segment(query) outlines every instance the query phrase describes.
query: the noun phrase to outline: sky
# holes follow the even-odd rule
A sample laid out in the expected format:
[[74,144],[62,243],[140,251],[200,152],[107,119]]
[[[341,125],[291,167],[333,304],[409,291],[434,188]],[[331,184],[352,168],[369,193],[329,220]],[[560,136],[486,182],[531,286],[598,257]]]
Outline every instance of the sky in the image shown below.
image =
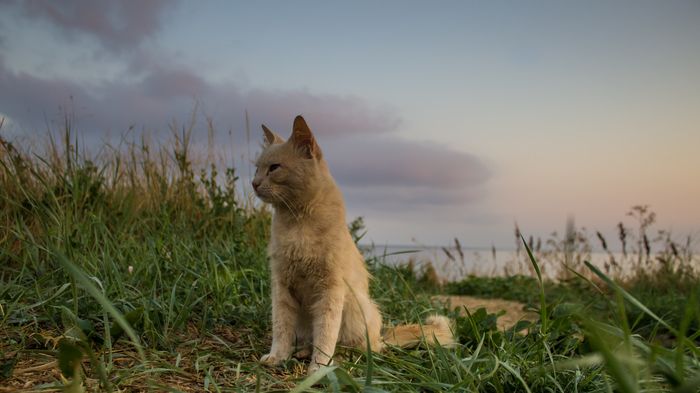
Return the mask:
[[[547,238],[553,231],[563,232],[567,216],[574,216],[576,224],[615,240],[618,221],[634,227],[634,219],[625,215],[633,205],[647,205],[658,215],[653,230],[669,230],[681,237],[700,233],[700,1],[538,2],[416,1],[349,2],[109,1],[0,0],[0,117],[6,118],[0,134],[13,137],[42,132],[46,119],[58,119],[60,108],[72,107],[78,120],[74,128],[88,144],[98,145],[107,135],[133,135],[141,130],[167,130],[173,120],[185,125],[196,108],[212,118],[221,145],[230,146],[232,158],[247,152],[245,110],[249,116],[254,152],[262,138],[261,124],[288,138],[295,115],[304,115],[345,198],[348,220],[363,215],[368,231],[364,241],[385,244],[447,245],[456,237],[468,247],[514,247],[514,223],[527,236]],[[194,132],[196,143],[207,144],[206,121],[201,114]],[[236,157],[239,174],[245,175],[248,163]]]

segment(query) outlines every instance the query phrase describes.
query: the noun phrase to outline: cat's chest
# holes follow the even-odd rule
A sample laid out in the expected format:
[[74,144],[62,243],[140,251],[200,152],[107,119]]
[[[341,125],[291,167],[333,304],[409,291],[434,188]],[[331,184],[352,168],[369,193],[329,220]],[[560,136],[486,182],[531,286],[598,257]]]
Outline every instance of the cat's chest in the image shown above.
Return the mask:
[[291,261],[313,259],[318,259],[324,253],[323,245],[319,243],[319,239],[311,230],[295,229],[289,229],[273,231],[271,242],[273,255]]
[[338,273],[333,267],[333,263],[327,255],[319,252],[310,252],[308,248],[305,249],[298,244],[290,243],[273,244],[274,250],[271,250],[271,267],[273,279],[277,280],[283,286],[287,288],[301,301],[301,298],[307,295],[311,295],[316,292],[318,284],[326,282]]
[[274,274],[289,286],[299,287],[301,283],[316,282],[320,280],[324,280],[334,273],[333,267],[335,258],[331,257],[333,253],[334,242],[327,238],[327,234],[320,234],[316,231],[303,228],[285,228],[281,230],[273,228],[272,237],[270,245],[271,266]]
[[271,238],[271,251],[279,256],[289,260],[298,260],[321,259],[329,253],[335,242],[333,241],[335,228],[326,224],[322,220],[309,218],[302,222],[290,221],[276,216],[273,218]]

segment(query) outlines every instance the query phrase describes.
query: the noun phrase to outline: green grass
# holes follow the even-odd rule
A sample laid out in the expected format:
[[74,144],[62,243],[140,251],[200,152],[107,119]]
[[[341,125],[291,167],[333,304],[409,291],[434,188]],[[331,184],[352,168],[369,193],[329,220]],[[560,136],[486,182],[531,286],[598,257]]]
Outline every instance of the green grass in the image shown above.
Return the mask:
[[[666,323],[665,313],[645,306],[611,281],[604,296],[582,277],[559,284],[517,276],[500,279],[473,278],[446,288],[455,293],[507,296],[531,304],[542,317],[535,323],[523,321],[508,331],[495,330],[498,314],[488,314],[484,309],[459,312],[431,302],[430,282],[408,266],[385,265],[383,256],[368,256],[372,295],[385,314],[385,324],[418,323],[434,312],[454,317],[459,345],[453,348],[392,349],[368,355],[361,350],[340,348],[344,355],[339,365],[306,378],[305,363],[292,358],[279,367],[260,366],[257,361],[270,347],[270,301],[266,251],[271,214],[235,188],[235,171],[208,157],[196,159],[190,136],[192,128],[171,127],[170,139],[123,142],[121,148],[106,147],[93,158],[72,138],[70,121],[66,118],[58,127],[60,138],[24,145],[2,140],[0,154],[0,391],[17,389],[77,391],[81,382],[88,391],[366,391],[571,392],[594,391],[696,391],[700,383],[697,338],[690,327],[697,326],[698,308],[693,296],[679,308],[681,319]],[[668,332],[674,339],[663,342],[636,333],[642,320],[648,330]],[[351,227],[357,240],[364,225],[356,221]],[[600,272],[591,273],[601,281],[608,279]],[[528,335],[516,333],[529,327]]]

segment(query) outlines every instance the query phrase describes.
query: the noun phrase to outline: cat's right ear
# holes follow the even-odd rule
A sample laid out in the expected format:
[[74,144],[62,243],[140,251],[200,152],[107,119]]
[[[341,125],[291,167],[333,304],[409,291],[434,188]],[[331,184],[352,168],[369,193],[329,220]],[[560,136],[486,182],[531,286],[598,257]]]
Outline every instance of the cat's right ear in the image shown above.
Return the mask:
[[285,143],[285,140],[281,137],[267,128],[265,125],[262,125],[263,130],[265,134],[266,143],[266,147],[268,147],[272,145]]

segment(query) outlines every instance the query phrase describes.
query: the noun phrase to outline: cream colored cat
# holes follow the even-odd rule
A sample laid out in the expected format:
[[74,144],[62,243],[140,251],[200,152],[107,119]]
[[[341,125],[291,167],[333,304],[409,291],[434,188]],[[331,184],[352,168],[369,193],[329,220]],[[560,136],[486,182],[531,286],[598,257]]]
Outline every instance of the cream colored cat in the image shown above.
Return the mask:
[[277,365],[291,355],[295,344],[303,348],[297,355],[301,357],[310,355],[309,376],[320,367],[330,363],[337,343],[366,350],[366,331],[373,351],[381,351],[384,340],[402,346],[418,340],[425,334],[427,343],[434,343],[434,337],[443,345],[453,344],[454,340],[448,319],[444,317],[430,317],[423,326],[410,325],[391,328],[382,336],[382,317],[375,303],[370,299],[368,284],[370,277],[365,262],[348,231],[343,198],[331,175],[313,134],[302,117],[298,116],[294,121],[292,134],[288,142],[262,125],[267,143],[256,163],[257,168],[252,185],[257,196],[274,207],[269,251],[272,291],[272,316],[273,334],[271,352],[261,358],[262,362]]

